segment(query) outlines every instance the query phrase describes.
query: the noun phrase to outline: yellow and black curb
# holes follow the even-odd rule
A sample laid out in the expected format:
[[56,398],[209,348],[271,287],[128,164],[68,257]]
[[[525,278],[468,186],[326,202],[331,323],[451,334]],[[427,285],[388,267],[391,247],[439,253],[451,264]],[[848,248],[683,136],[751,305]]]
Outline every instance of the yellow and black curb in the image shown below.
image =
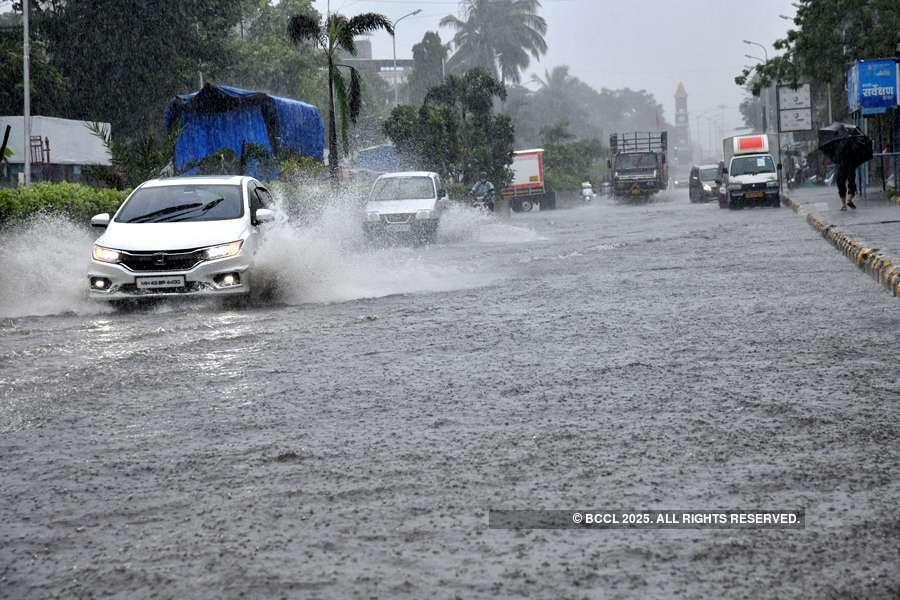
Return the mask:
[[787,196],[783,196],[783,202],[791,207],[793,211],[801,216],[805,214],[808,223],[861,268],[886,287],[896,296],[900,296],[900,263],[879,252],[877,248],[868,248],[858,241],[843,233],[833,225],[828,225],[819,217],[812,213],[807,213],[802,207]]

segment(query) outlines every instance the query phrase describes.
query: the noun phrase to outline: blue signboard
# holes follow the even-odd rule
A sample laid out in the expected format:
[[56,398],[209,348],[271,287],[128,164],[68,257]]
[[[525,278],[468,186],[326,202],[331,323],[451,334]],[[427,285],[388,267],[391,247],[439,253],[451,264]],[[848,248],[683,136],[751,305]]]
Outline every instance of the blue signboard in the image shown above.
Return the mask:
[[847,72],[848,105],[853,113],[860,110],[864,113],[883,112],[886,108],[898,106],[898,88],[900,88],[900,70],[896,61],[892,59],[878,59],[858,62]]

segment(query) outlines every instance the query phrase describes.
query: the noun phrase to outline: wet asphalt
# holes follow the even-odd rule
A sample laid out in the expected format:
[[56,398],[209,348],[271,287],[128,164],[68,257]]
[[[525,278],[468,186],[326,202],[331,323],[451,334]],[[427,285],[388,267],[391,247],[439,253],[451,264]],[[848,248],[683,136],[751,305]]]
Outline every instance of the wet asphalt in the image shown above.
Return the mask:
[[[59,283],[3,299],[0,322],[0,598],[489,598],[760,598],[783,597],[895,598],[899,593],[900,494],[898,301],[845,259],[789,208],[725,211],[712,204],[691,204],[679,189],[649,204],[619,205],[605,198],[566,210],[515,214],[507,222],[459,211],[447,223],[434,247],[364,249],[354,223],[332,216],[304,231],[282,230],[266,264],[275,292],[238,309],[207,302],[167,303],[113,312],[86,302],[76,292],[83,262],[64,263]],[[486,527],[489,509],[804,509],[804,530],[497,530]],[[79,232],[68,237],[73,253],[91,241]]]

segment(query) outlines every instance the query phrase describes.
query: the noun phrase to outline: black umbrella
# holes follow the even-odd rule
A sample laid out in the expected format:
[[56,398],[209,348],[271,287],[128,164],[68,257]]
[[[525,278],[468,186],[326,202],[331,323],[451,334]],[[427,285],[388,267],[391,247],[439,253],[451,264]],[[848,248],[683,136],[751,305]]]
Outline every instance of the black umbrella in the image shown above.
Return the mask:
[[826,127],[819,129],[818,133],[820,150],[834,163],[844,163],[850,168],[855,168],[872,158],[872,141],[857,126],[836,122]]

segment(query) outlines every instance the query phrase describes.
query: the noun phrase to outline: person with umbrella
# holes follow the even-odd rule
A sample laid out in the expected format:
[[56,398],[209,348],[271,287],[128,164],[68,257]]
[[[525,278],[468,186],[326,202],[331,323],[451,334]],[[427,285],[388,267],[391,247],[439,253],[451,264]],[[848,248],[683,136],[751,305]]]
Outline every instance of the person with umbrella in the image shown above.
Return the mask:
[[853,199],[857,192],[855,172],[855,167],[850,166],[851,163],[846,154],[842,153],[836,165],[835,172],[835,179],[842,205],[840,211],[846,211],[848,206],[852,209],[856,209]]
[[839,195],[842,202],[841,210],[846,211],[848,206],[852,209],[856,208],[853,199],[857,192],[855,177],[855,170],[862,164],[872,158],[872,141],[858,127],[851,125],[837,122],[819,130],[819,145],[821,152],[836,164],[835,177]]

